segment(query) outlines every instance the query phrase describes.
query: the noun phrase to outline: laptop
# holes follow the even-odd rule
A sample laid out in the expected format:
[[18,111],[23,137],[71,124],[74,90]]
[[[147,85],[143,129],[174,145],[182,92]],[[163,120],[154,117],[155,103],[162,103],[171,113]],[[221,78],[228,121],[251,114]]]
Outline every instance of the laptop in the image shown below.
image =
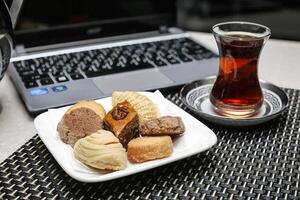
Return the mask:
[[216,55],[190,38],[188,34],[176,27],[176,5],[175,0],[115,0],[105,1],[77,0],[69,1],[65,0],[31,1],[23,2],[23,7],[18,20],[14,37],[14,54],[9,67],[9,74],[28,111],[32,113],[38,113],[48,109],[72,104],[84,99],[97,99],[108,96],[114,91],[121,91],[130,90],[135,91],[150,90],[182,85],[194,80],[217,74],[218,66],[218,60]]

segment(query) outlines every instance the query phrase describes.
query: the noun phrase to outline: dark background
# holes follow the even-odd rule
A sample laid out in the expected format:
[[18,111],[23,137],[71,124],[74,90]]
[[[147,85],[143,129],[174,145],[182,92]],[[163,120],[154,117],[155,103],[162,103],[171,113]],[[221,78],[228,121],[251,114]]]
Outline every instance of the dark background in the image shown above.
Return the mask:
[[212,26],[217,23],[227,21],[233,21],[240,20],[260,23],[269,27],[272,32],[272,38],[277,38],[293,40],[300,40],[300,0],[178,0],[178,19],[179,25],[185,29],[200,31],[210,31]]
[[15,44],[21,44],[27,47],[45,45],[60,42],[67,42],[105,37],[157,30],[160,25],[174,25],[176,18],[175,14],[176,8],[175,0],[24,0],[23,6],[21,11],[19,17],[14,35],[14,40]]
[[[24,0],[23,8],[20,14],[19,20],[17,24],[15,41],[32,41],[32,46],[51,39],[58,41],[57,35],[66,36],[61,38],[61,41],[81,39],[83,34],[87,35],[85,39],[96,37],[103,37],[118,34],[124,34],[142,31],[157,30],[158,26],[162,24],[167,25],[172,25],[175,20],[175,0],[110,0],[106,1],[96,0]],[[272,38],[286,39],[291,40],[300,40],[300,0],[177,0],[177,18],[178,26],[186,30],[211,32],[211,28],[214,24],[226,21],[248,21],[262,24],[268,26],[272,32]],[[91,27],[91,24],[94,29],[88,31],[83,27]],[[69,38],[71,30],[73,37]],[[115,25],[110,25],[113,21]],[[32,35],[32,31],[37,33]]]

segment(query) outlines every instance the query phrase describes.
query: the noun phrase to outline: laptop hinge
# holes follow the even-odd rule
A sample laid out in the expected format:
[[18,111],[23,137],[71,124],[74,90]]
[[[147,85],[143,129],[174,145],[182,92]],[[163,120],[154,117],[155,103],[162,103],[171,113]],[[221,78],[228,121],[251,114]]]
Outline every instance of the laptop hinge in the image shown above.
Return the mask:
[[160,34],[164,34],[169,33],[168,27],[166,26],[160,26],[159,28],[159,32]]
[[169,27],[168,29],[168,33],[175,34],[180,34],[185,32],[181,29],[177,27]]
[[26,50],[24,45],[16,45],[14,49],[13,55],[22,55],[26,53]]
[[162,34],[180,34],[184,32],[183,30],[177,27],[170,27],[163,25],[165,26],[160,26],[159,29],[159,33]]

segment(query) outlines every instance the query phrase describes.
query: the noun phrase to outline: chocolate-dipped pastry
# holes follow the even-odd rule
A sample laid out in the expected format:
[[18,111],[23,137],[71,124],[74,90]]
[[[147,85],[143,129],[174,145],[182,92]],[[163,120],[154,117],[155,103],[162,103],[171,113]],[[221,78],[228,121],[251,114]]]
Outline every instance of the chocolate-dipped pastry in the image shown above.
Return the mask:
[[104,119],[104,124],[105,128],[113,132],[120,141],[124,147],[127,147],[128,142],[133,138],[137,136],[139,131],[139,119],[137,113],[130,104],[129,102],[125,101],[124,102],[118,103],[112,110],[108,112]]
[[176,116],[164,116],[159,118],[151,120],[148,121],[140,124],[140,134],[143,136],[158,136],[167,135],[171,136],[180,135],[184,133],[185,131],[185,127],[181,118]]

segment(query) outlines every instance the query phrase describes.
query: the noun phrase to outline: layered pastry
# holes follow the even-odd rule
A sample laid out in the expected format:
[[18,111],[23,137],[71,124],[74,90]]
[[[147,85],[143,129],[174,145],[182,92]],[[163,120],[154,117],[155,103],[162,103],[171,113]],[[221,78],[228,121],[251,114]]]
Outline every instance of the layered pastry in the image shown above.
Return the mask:
[[181,118],[176,116],[164,116],[159,118],[151,120],[145,122],[140,124],[140,135],[144,136],[148,136],[167,135],[172,136],[176,135],[180,135],[184,133],[185,131],[185,127]]
[[126,101],[125,101],[115,105],[112,110],[108,112],[104,119],[105,128],[113,132],[123,145],[125,147],[127,147],[127,145],[130,140],[138,135],[139,127],[139,119],[137,113],[130,103]]
[[103,130],[101,130],[77,141],[74,146],[74,155],[76,159],[85,164],[91,167],[98,169],[105,170],[109,170],[113,171],[125,169],[127,165],[127,161],[126,154],[125,150],[119,140],[115,137],[113,133]]
[[81,101],[69,108],[62,118],[58,125],[57,130],[62,141],[73,146],[77,140],[93,133],[99,130],[103,129],[103,119],[105,115],[105,111],[102,105],[98,104],[94,101]]
[[172,140],[171,140],[170,136],[158,136],[154,137],[142,137],[136,138],[132,140],[128,143],[127,155],[129,160],[132,162],[137,163],[145,162],[146,161],[158,159],[170,156],[172,154],[173,148]]
[[125,101],[125,100],[129,102],[137,112],[139,117],[139,121],[142,123],[149,120],[157,118],[161,115],[158,108],[156,104],[153,102],[147,97],[139,93],[135,92],[128,91],[122,92],[116,92],[118,91],[112,93],[112,105],[115,106],[119,103]]

